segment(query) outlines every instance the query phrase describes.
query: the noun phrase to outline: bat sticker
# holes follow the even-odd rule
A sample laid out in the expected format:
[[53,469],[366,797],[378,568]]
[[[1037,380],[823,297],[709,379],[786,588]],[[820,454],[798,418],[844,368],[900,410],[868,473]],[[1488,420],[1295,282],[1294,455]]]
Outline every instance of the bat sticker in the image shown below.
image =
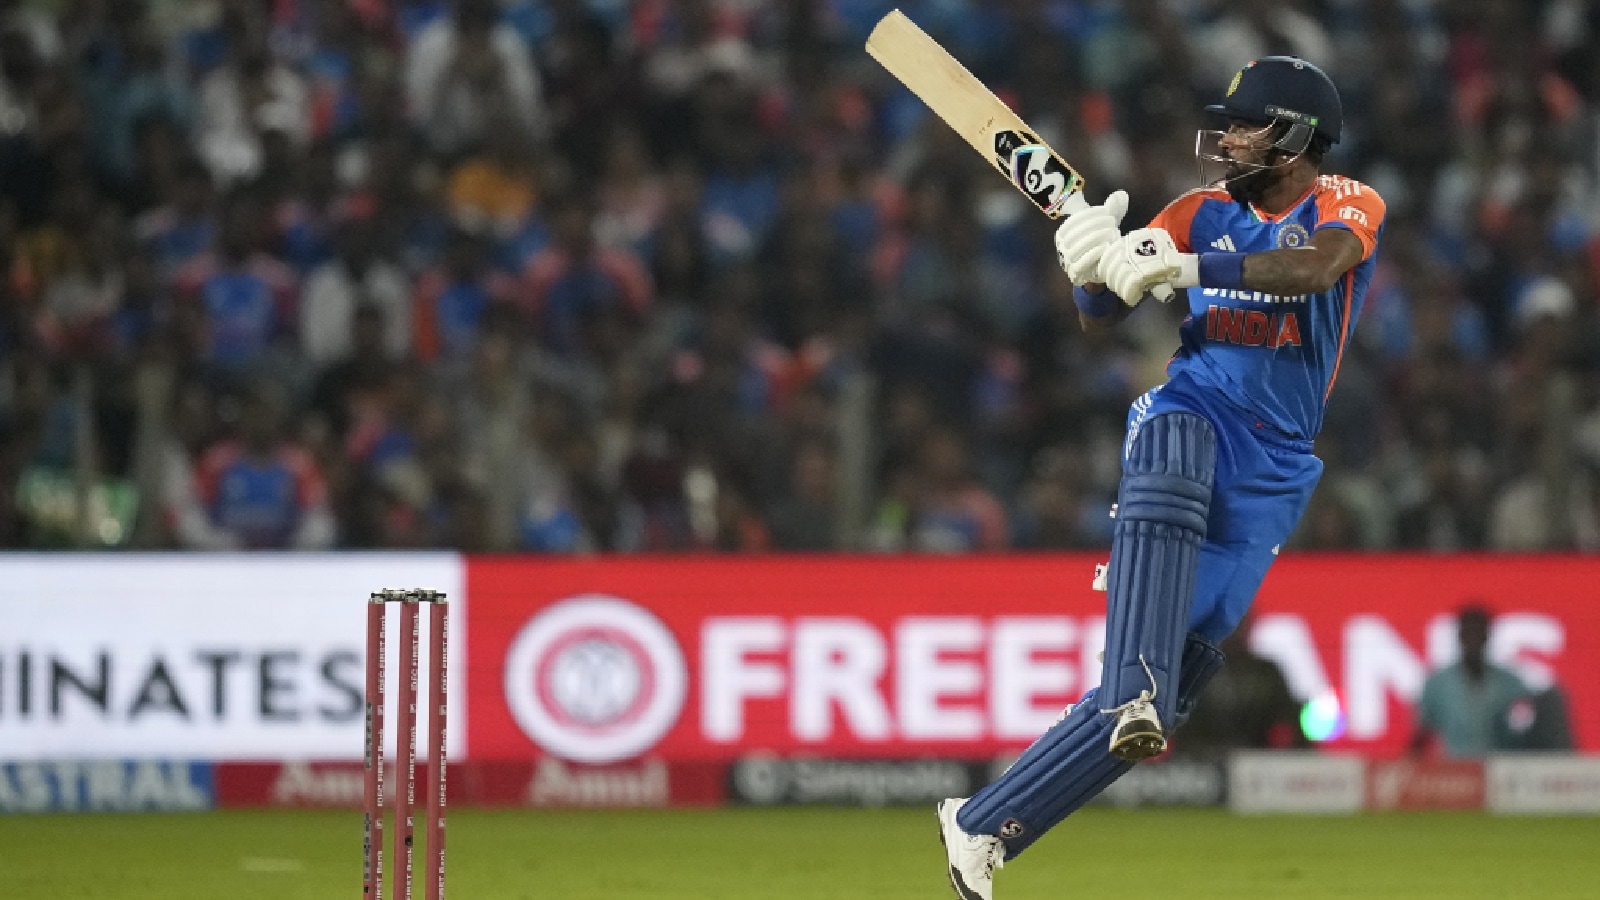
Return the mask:
[[1054,156],[1050,149],[1035,136],[1026,132],[1003,129],[995,134],[994,143],[997,165],[1029,198],[1035,205],[1048,214],[1055,215],[1071,194],[1078,177]]

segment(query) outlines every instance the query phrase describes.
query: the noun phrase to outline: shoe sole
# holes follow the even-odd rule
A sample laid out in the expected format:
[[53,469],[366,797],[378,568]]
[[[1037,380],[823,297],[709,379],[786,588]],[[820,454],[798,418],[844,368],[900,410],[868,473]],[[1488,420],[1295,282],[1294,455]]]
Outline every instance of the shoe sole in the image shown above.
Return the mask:
[[1166,748],[1167,741],[1161,730],[1152,723],[1137,723],[1114,736],[1110,750],[1111,754],[1125,761],[1138,762],[1160,755]]
[[938,833],[941,846],[946,852],[948,873],[951,885],[959,900],[983,900],[981,895],[967,887],[962,879],[958,870],[949,860],[949,849],[945,837],[945,827],[943,812],[945,801],[936,804],[936,817],[938,821]]

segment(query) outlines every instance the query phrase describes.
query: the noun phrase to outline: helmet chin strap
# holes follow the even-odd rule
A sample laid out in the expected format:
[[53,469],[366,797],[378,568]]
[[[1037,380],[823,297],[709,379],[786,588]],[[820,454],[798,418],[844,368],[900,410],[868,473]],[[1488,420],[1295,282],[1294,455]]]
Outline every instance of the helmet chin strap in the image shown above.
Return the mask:
[[1279,162],[1271,164],[1257,164],[1228,159],[1218,159],[1219,162],[1236,163],[1241,165],[1254,167],[1249,170],[1214,182],[1215,186],[1224,187],[1238,179],[1281,168],[1291,164],[1300,157],[1300,153],[1286,158]]
[[[1289,155],[1277,162],[1268,164],[1254,163],[1235,159],[1231,157],[1206,152],[1202,149],[1207,135],[1222,135],[1226,132],[1202,129],[1197,131],[1195,153],[1202,183],[1207,186],[1225,188],[1234,181],[1263,172],[1277,169],[1290,165],[1300,158],[1303,152]],[[1208,181],[1206,177],[1205,166],[1208,162],[1217,163],[1227,167],[1239,166],[1248,167],[1248,170],[1222,178]],[[1287,152],[1274,144],[1263,148],[1270,152]],[[1270,129],[1270,124],[1263,131]]]

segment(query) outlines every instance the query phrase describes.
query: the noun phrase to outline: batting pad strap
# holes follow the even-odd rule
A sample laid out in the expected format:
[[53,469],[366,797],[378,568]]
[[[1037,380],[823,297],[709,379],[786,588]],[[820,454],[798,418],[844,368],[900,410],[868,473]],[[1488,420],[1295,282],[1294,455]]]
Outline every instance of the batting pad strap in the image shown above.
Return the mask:
[[1180,726],[1188,719],[1207,684],[1224,665],[1225,657],[1222,651],[1200,634],[1191,632],[1187,634],[1180,667],[1177,689],[1175,726]]

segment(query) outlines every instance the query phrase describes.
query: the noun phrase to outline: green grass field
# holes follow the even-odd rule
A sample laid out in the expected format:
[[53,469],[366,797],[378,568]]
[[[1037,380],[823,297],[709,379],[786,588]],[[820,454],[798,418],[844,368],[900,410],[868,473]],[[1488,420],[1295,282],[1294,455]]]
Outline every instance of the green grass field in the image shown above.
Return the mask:
[[[1236,817],[1220,811],[1129,812],[1094,809],[1081,813],[998,874],[997,900],[1081,898],[1360,898],[1364,900],[1511,898],[1591,900],[1600,896],[1600,819],[1497,818],[1479,814],[1397,814],[1344,818]],[[798,900],[949,898],[931,810],[855,810],[804,808],[594,812],[459,811],[451,814],[448,895],[459,900],[705,900],[711,898]],[[359,815],[329,812],[233,812],[192,815],[0,816],[0,898],[7,900],[133,900],[355,898],[360,893]]]

